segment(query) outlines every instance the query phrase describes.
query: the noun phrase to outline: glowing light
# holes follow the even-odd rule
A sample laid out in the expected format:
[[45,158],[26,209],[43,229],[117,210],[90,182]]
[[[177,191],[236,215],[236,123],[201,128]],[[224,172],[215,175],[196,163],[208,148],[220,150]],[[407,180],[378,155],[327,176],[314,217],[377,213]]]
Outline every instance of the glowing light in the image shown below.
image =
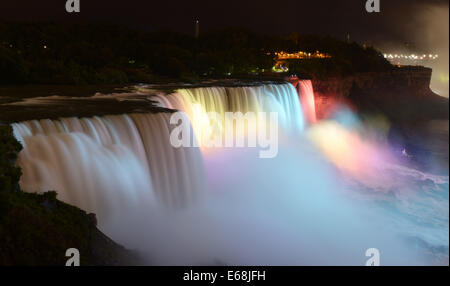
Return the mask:
[[282,64],[284,63],[277,63],[272,67],[272,71],[278,73],[286,72],[290,69]]
[[294,87],[297,89],[305,118],[308,123],[316,123],[317,120],[316,115],[315,101],[313,87],[311,80],[299,80],[298,77],[291,77],[287,79],[294,85]]
[[332,57],[328,54],[317,51],[314,53],[308,53],[301,51],[294,53],[287,53],[283,51],[279,52],[276,52],[275,55],[276,55],[278,60],[287,59],[299,59],[318,58],[330,58]]
[[441,73],[440,75],[440,79],[442,83],[448,83],[449,81],[449,74]]
[[361,135],[356,132],[346,128],[335,121],[322,121],[308,130],[308,136],[313,143],[325,154],[327,158],[343,172],[363,182],[377,185],[380,177],[373,171],[379,169],[379,162],[385,161],[387,157],[381,150],[368,141],[364,140]]
[[[304,120],[302,108],[296,91],[291,84],[282,84],[280,85],[266,85],[261,88],[249,87],[233,87],[225,88],[219,87],[188,89],[179,89],[176,93],[163,96],[159,95],[155,98],[162,106],[172,109],[180,110],[186,113],[191,122],[195,136],[203,152],[214,150],[207,147],[212,139],[221,138],[225,138],[227,130],[226,125],[230,123],[226,115],[227,112],[240,112],[244,116],[249,112],[256,114],[244,122],[239,127],[236,121],[234,122],[235,130],[249,130],[248,125],[257,126],[255,131],[260,135],[260,130],[265,130],[269,124],[267,121],[263,124],[269,118],[265,116],[260,117],[260,112],[268,113],[273,112],[278,112],[278,121],[282,130],[295,133],[300,132],[304,127]],[[248,135],[255,137],[253,133],[249,134],[245,133],[245,140],[249,139]]]
[[439,57],[438,56],[437,54],[433,55],[434,54],[424,54],[420,55],[412,54],[388,54],[386,53],[382,55],[392,63],[398,66],[410,64],[414,64],[418,61],[428,61],[435,60]]

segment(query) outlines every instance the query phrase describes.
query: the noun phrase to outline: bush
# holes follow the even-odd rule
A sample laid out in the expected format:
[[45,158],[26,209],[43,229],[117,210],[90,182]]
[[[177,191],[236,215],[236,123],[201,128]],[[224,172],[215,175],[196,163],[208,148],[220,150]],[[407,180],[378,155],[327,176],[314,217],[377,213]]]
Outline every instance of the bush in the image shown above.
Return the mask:
[[15,166],[15,162],[17,158],[18,153],[22,148],[21,144],[14,138],[12,134],[12,130],[11,126],[7,125],[0,125],[0,192],[13,191],[19,191],[19,185],[18,185],[21,174],[21,169]]
[[23,59],[19,56],[6,48],[0,47],[0,84],[17,84],[26,83],[28,75],[28,69]]

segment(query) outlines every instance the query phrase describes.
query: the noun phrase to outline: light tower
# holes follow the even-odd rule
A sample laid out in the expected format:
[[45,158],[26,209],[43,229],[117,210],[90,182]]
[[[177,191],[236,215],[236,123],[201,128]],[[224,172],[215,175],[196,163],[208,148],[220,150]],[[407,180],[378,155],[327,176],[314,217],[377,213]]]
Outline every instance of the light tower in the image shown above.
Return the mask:
[[199,20],[197,19],[195,23],[195,38],[198,39],[199,35]]

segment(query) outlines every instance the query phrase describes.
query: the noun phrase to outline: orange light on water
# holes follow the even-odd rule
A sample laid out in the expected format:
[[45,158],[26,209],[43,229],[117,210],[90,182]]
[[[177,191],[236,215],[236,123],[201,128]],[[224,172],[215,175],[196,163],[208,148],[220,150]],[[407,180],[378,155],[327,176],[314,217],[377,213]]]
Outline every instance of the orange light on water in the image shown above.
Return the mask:
[[368,181],[375,182],[379,179],[377,170],[383,166],[378,163],[387,159],[382,149],[377,146],[373,143],[363,139],[361,135],[355,131],[348,130],[337,122],[331,121],[325,121],[315,125],[308,130],[308,137],[323,153],[338,169],[358,180],[368,182]]

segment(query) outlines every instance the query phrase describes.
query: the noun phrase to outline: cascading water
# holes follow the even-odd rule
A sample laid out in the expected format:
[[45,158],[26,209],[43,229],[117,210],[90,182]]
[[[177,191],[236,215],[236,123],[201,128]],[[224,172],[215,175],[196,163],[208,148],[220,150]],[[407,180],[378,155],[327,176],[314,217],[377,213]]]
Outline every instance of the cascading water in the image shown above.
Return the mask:
[[226,112],[239,112],[243,113],[252,112],[256,113],[261,112],[277,112],[280,126],[285,132],[299,132],[303,130],[305,124],[301,105],[296,92],[292,85],[287,84],[272,84],[259,86],[243,87],[214,87],[187,89],[179,89],[176,93],[167,95],[157,95],[156,99],[163,107],[180,110],[186,113],[190,119],[196,134],[200,133],[200,130],[211,123],[197,120],[199,113],[217,112],[224,119]]
[[[215,112],[223,117],[226,112],[278,112],[280,128],[286,136],[280,142],[280,152],[275,159],[258,159],[252,148],[234,149],[217,148],[217,153],[195,148],[173,148],[169,141],[170,135],[169,113],[119,115],[88,118],[30,121],[13,124],[15,136],[25,145],[18,162],[23,170],[21,185],[26,191],[56,190],[60,199],[99,214],[99,225],[115,240],[149,255],[151,263],[159,265],[224,264],[240,265],[253,264],[313,265],[336,264],[364,265],[365,250],[374,247],[381,250],[383,265],[436,264],[448,263],[448,177],[438,177],[393,165],[386,169],[376,145],[367,143],[337,121],[317,123],[303,133],[306,123],[315,123],[314,98],[311,81],[297,81],[294,85],[288,84],[241,87],[208,87],[177,90],[174,94],[149,96],[164,107],[183,111],[189,117],[195,134],[211,127],[210,121],[198,120],[197,114]],[[423,205],[422,200],[425,194],[431,194]],[[167,209],[159,206],[168,204],[175,207]],[[374,178],[384,178],[372,186]],[[207,175],[204,182],[203,165]]]
[[153,203],[156,198],[174,207],[184,205],[194,199],[197,193],[203,189],[203,163],[198,149],[190,148],[173,148],[169,141],[170,126],[169,121],[170,113],[158,113],[154,114],[139,114],[121,115],[87,118],[64,118],[57,120],[35,120],[13,124],[14,133],[25,149],[19,154],[18,164],[24,169],[20,184],[25,191],[38,191],[57,190],[59,198],[91,212],[96,212],[101,218],[106,218],[108,213],[127,203],[134,206],[142,202]]
[[296,89],[298,93],[301,102],[304,115],[307,122],[311,124],[316,123],[317,120],[313,87],[311,80],[300,80],[296,77],[287,78]]
[[305,116],[307,119],[309,123],[316,123],[317,119],[316,120],[316,115],[315,102],[312,82],[309,80],[300,80],[298,84],[299,93],[300,99],[303,104],[303,108]]

